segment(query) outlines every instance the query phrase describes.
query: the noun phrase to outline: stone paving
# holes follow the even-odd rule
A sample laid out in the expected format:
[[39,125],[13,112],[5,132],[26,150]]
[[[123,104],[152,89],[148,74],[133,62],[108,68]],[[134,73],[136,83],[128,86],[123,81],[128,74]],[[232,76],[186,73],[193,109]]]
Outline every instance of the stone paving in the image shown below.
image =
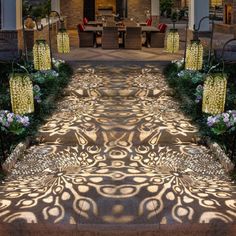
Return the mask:
[[114,66],[104,64],[93,66],[85,63],[79,65],[71,82],[66,90],[64,99],[57,103],[58,108],[40,129],[37,138],[37,143],[29,148],[8,177],[0,186],[0,235],[56,235],[84,235],[88,236],[113,235],[228,235],[234,235],[236,216],[236,186],[227,175],[221,166],[206,147],[197,144],[198,128],[180,112],[179,104],[171,97],[172,92],[166,83],[159,68],[159,64],[126,64]]

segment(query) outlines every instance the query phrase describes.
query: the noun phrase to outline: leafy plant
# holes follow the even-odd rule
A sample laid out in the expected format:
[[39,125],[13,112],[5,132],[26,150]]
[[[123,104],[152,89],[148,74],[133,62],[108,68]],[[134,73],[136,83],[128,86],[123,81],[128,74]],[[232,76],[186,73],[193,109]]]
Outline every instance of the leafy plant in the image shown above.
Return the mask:
[[196,89],[196,90],[195,94],[194,94],[196,98],[195,101],[196,103],[200,103],[202,101],[203,93],[203,86],[202,85],[198,85]]
[[216,134],[217,135],[221,135],[227,132],[230,133],[234,132],[236,128],[236,110],[230,111],[232,110],[230,110],[226,112],[215,116],[212,116],[208,117],[207,121],[207,125],[211,128],[212,132]]
[[[5,156],[0,151],[0,176],[1,174],[1,162],[5,160],[3,160],[3,156],[5,157],[18,143],[24,139],[29,136],[34,136],[37,132],[38,128],[44,121],[47,116],[51,114],[51,113],[55,107],[55,101],[60,95],[62,90],[68,83],[73,71],[72,70],[69,65],[68,65],[63,61],[54,60],[54,70],[41,72],[36,72],[33,68],[32,63],[27,63],[23,61],[18,61],[16,71],[21,72],[27,70],[30,74],[33,81],[34,88],[35,108],[35,112],[26,116],[28,117],[16,115],[10,112],[11,108],[10,94],[9,89],[9,74],[12,73],[12,63],[0,63],[0,109],[4,110],[0,113],[0,128],[4,133],[4,137],[9,141],[4,144],[4,150]],[[30,124],[28,124],[27,120],[30,120]]]
[[40,2],[42,3],[35,5],[37,4],[30,4],[29,1],[25,0],[23,2],[23,16],[31,15],[37,18],[42,18],[46,17],[51,10],[51,1],[49,0],[45,0]]
[[[189,115],[198,125],[201,135],[211,137],[211,139],[219,143],[221,146],[228,154],[232,153],[233,141],[233,135],[235,135],[236,123],[236,84],[235,80],[236,68],[234,65],[225,65],[224,73],[227,73],[229,77],[227,86],[226,107],[225,105],[226,112],[217,116],[212,116],[210,117],[206,114],[202,114],[202,103],[201,103],[203,92],[203,86],[206,72],[207,74],[209,70],[214,73],[222,73],[222,65],[218,65],[213,59],[212,61],[212,65],[204,67],[202,71],[198,72],[194,71],[188,71],[184,70],[184,66],[182,61],[174,61],[165,68],[164,73],[170,86],[173,88],[175,98],[181,100],[181,107],[185,114]],[[203,60],[206,61],[207,57]]]
[[17,135],[19,135],[23,133],[29,125],[30,124],[29,119],[27,116],[23,116],[17,115],[6,110],[1,110],[3,111],[0,111],[0,129],[6,133],[11,133]]
[[160,3],[160,9],[161,15],[162,17],[165,13],[167,17],[170,17],[171,15],[171,13],[173,5],[173,0],[161,0]]

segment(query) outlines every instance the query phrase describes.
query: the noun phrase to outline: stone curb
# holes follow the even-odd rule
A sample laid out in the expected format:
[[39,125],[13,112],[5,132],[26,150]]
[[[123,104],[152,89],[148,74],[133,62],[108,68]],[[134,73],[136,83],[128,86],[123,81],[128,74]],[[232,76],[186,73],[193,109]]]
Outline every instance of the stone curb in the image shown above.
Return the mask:
[[24,141],[20,142],[15,148],[8,158],[5,161],[2,166],[4,172],[7,174],[11,172],[12,168],[14,168],[14,167],[16,163],[23,155],[23,154],[29,146],[30,144],[30,139],[29,137]]
[[[234,170],[235,166],[234,164],[222,149],[218,143],[212,141],[209,137],[204,137],[206,138],[203,138],[207,147],[209,147],[214,156],[221,164],[227,173],[231,173]],[[189,99],[187,96],[182,95],[181,98],[183,100],[187,101],[189,103],[190,100]]]
[[207,137],[205,141],[206,141],[206,145],[208,146],[215,157],[221,164],[227,173],[231,173],[234,170],[235,166],[234,164],[228,156],[227,156],[218,143],[214,142],[211,141],[210,138]]
[[[5,174],[9,174],[14,167],[16,163],[23,155],[25,151],[29,148],[30,144],[32,138],[31,137],[27,137],[25,140],[19,143],[7,158],[3,164],[2,163],[2,168]],[[51,95],[44,101],[50,104],[55,102],[56,98],[55,99],[55,95]]]

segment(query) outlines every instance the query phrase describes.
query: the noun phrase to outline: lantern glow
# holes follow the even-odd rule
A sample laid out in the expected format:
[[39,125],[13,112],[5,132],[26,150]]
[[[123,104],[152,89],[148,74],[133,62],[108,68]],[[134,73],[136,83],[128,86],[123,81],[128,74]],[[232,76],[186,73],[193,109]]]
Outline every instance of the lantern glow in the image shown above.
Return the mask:
[[67,34],[66,30],[60,30],[57,35],[57,43],[58,53],[69,53],[70,51],[70,41],[68,33]]
[[50,49],[48,45],[45,40],[37,40],[35,44],[34,45],[33,50],[34,64],[34,68],[37,70],[50,70],[51,68],[51,62]]
[[192,70],[200,70],[202,69],[203,61],[203,45],[202,45],[200,40],[193,40],[189,43],[191,44],[188,44],[186,52],[186,60],[185,69]]
[[30,77],[26,74],[12,74],[10,77],[10,91],[11,99],[12,111],[16,114],[23,115],[25,114],[34,112],[34,105],[33,86]]
[[167,49],[166,47],[167,52],[174,53],[178,52],[179,50],[179,43],[180,37],[177,29],[171,29],[168,34],[167,37]]
[[203,98],[203,102],[202,111],[209,114],[216,115],[224,112],[225,104],[226,97],[227,79],[226,75],[222,74],[210,74],[212,75],[208,75],[205,81],[204,85]]

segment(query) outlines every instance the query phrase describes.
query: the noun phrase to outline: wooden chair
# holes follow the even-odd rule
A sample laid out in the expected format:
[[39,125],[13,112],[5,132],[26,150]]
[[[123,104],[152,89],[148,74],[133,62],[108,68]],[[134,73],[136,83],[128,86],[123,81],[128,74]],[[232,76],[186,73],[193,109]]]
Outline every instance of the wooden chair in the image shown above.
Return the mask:
[[165,33],[157,32],[151,32],[150,37],[150,46],[153,48],[164,48],[165,42]]
[[94,33],[92,32],[85,32],[84,30],[84,26],[81,24],[80,23],[77,27],[78,30],[79,42],[80,47],[93,47],[94,45]]
[[152,32],[150,36],[150,46],[154,48],[164,48],[165,44],[165,38],[166,34],[167,26],[166,24],[160,24],[157,26],[160,31],[158,32]]
[[106,27],[115,27],[116,26],[116,22],[114,21],[107,21],[105,24]]
[[102,38],[102,48],[105,49],[118,49],[119,47],[119,43],[118,28],[116,27],[103,27]]
[[125,48],[128,49],[141,50],[142,46],[142,40],[141,27],[128,27],[126,28],[125,41]]

